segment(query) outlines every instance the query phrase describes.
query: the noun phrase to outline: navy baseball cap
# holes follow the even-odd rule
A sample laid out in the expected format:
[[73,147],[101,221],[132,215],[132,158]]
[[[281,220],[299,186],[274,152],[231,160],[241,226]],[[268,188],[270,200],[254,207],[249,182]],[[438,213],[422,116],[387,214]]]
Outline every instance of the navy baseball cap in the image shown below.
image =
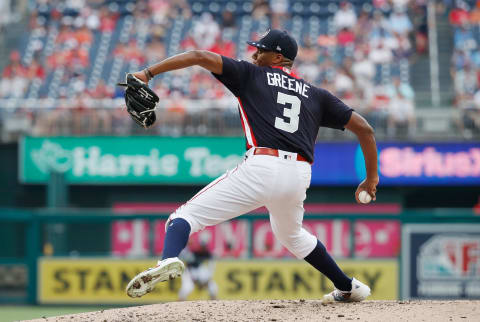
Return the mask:
[[297,55],[298,47],[296,40],[292,37],[285,31],[281,31],[276,29],[272,29],[267,32],[258,42],[251,41],[247,41],[247,44],[264,50],[277,52],[280,53],[287,58],[293,61]]

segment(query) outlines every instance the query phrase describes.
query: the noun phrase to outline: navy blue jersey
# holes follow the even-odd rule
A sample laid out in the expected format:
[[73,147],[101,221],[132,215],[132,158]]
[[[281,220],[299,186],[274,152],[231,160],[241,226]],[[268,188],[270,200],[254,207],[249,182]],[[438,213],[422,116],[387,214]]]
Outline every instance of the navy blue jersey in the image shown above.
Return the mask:
[[301,154],[306,159],[313,163],[314,146],[318,132],[320,126],[338,129],[343,129],[350,118],[353,110],[336,97],[327,91],[316,87],[299,78],[285,68],[275,66],[260,67],[245,61],[240,61],[222,56],[223,64],[222,75],[212,74],[236,96],[239,102],[239,110],[247,142],[247,149],[254,147],[268,147]]

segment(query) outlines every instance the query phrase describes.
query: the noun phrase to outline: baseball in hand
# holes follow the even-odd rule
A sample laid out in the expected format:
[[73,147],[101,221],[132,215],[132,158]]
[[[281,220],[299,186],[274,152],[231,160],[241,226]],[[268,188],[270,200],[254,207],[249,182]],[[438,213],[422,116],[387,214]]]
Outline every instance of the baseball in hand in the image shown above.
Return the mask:
[[369,203],[372,199],[372,198],[368,193],[368,192],[364,190],[359,193],[358,198],[359,199],[361,203],[365,204]]

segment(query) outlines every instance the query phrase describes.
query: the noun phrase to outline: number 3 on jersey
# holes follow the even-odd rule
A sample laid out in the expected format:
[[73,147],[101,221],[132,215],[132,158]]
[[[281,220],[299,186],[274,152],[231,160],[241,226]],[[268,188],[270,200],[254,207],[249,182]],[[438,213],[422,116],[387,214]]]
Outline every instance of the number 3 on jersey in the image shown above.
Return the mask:
[[289,118],[289,122],[285,122],[283,118],[276,117],[275,122],[275,127],[284,131],[291,133],[293,133],[298,130],[299,122],[299,118],[301,103],[300,99],[298,97],[280,92],[278,92],[277,103],[284,105],[290,104],[290,109],[288,106],[284,108],[283,113],[283,117]]

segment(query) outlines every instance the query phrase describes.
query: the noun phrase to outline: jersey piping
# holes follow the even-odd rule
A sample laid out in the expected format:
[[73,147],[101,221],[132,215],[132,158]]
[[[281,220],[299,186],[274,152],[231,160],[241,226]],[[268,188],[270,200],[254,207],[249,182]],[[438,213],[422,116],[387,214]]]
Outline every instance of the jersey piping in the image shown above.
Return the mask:
[[247,142],[247,150],[251,148],[252,147],[256,147],[257,145],[253,132],[248,121],[248,119],[244,110],[243,106],[239,97],[237,97],[239,104],[239,109],[241,117],[242,122],[242,126],[244,131]]

